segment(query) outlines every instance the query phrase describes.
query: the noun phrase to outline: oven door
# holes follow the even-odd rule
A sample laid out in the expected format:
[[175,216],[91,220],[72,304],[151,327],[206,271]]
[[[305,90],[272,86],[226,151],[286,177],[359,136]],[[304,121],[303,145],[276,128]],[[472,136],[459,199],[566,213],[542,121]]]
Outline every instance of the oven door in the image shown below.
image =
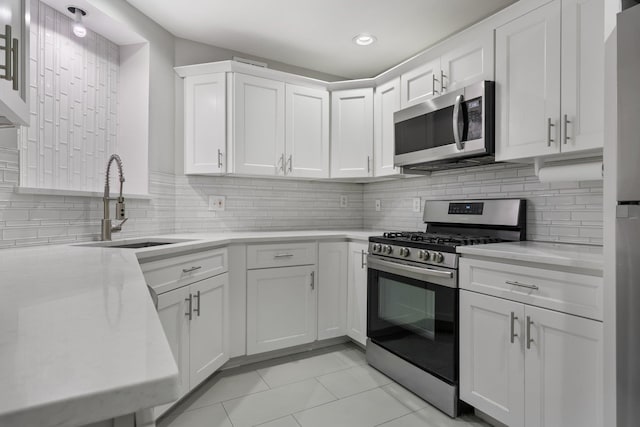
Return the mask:
[[458,332],[457,320],[458,314],[458,291],[456,285],[457,278],[455,270],[435,269],[383,260],[373,256],[368,256],[368,306],[367,335],[375,343],[396,355],[451,384],[457,384]]

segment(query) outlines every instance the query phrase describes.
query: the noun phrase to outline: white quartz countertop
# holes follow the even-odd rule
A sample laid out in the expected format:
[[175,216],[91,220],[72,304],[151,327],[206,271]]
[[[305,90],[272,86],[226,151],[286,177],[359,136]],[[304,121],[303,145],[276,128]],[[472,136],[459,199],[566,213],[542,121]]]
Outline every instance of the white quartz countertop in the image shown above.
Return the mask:
[[132,250],[79,245],[44,246],[38,247],[0,250],[0,425],[4,427],[15,426],[76,426],[133,412],[174,400],[177,395],[178,371],[137,260],[236,243],[343,239],[365,242],[370,235],[381,234],[375,231],[294,231],[290,232],[262,232],[162,235],[155,238],[188,239],[192,241],[172,245]]
[[571,244],[525,241],[521,242],[497,243],[458,247],[457,252],[463,255],[483,256],[507,260],[541,263],[569,267],[597,270],[603,270],[603,250],[601,246],[594,246]]

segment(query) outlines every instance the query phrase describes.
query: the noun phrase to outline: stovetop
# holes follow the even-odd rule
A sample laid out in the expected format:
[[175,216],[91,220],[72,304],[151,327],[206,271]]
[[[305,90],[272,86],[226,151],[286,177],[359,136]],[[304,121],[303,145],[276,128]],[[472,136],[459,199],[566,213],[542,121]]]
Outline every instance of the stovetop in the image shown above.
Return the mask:
[[429,233],[425,232],[386,232],[381,236],[370,237],[369,241],[386,245],[404,246],[412,248],[431,250],[445,252],[455,253],[457,246],[491,243],[497,243],[504,240],[496,237],[484,236],[478,236],[462,234]]

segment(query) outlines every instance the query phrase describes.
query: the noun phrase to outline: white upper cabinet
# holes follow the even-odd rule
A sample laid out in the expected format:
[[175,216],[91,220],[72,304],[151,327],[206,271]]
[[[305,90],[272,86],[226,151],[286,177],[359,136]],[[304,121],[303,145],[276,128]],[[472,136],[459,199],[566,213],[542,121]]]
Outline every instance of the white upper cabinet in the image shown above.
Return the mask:
[[0,33],[4,38],[0,40],[0,44],[3,48],[0,52],[0,124],[4,125],[11,124],[29,126],[28,92],[30,86],[28,81],[30,60],[29,55],[29,0],[3,0],[2,13],[0,13]]
[[454,40],[449,44],[451,45],[447,52],[441,56],[440,60],[442,73],[440,78],[441,92],[445,93],[451,91],[457,90],[474,83],[485,80],[494,80],[494,38],[493,31],[489,31],[485,28],[480,29],[464,35],[464,40]]
[[356,178],[372,176],[373,144],[373,88],[368,88],[359,89],[341,90],[332,92],[331,97],[331,176],[338,178]]
[[214,73],[195,76],[189,76],[184,79],[184,112],[185,156],[184,170],[185,174],[217,174],[226,172],[226,73]]
[[286,84],[286,168],[285,172],[287,176],[317,178],[329,178],[329,93],[324,89],[317,89],[288,84]]
[[430,99],[440,94],[441,89],[440,82],[442,71],[440,65],[440,57],[433,60],[406,73],[402,74],[401,79],[401,108],[405,108],[410,106],[415,105]]
[[437,48],[437,52],[443,52],[441,56],[427,59],[427,63],[401,75],[401,108],[405,108],[425,101],[453,90],[459,89],[482,80],[493,80],[494,74],[494,45],[493,32],[485,27],[480,27],[446,41]]
[[233,172],[240,174],[259,175],[285,175],[285,86],[283,82],[237,73],[234,76],[233,113]]
[[500,161],[556,153],[559,146],[560,88],[560,4],[559,0],[547,4],[496,29],[496,127],[498,140],[496,144],[496,159]]
[[374,96],[374,173],[376,177],[395,175],[399,174],[399,169],[394,167],[394,121],[393,116],[394,112],[400,109],[401,100],[400,87],[400,79],[399,77],[377,87]]
[[496,29],[496,95],[497,123],[496,160],[503,161],[600,148],[603,144],[604,114],[603,106],[604,94],[604,0],[555,0]]
[[562,152],[599,148],[603,146],[604,134],[604,0],[562,0],[562,118]]

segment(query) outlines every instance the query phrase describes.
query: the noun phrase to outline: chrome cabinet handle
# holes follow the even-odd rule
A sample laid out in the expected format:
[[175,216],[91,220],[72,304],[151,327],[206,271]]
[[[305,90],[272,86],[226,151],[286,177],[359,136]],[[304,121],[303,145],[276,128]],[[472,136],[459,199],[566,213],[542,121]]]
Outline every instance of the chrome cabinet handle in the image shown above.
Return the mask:
[[198,317],[200,317],[200,295],[201,291],[199,289],[194,297],[195,298],[197,298],[197,302],[196,307],[193,311],[197,313]]
[[288,161],[288,172],[291,173],[292,171],[292,155],[290,154]]
[[190,268],[184,269],[182,269],[183,273],[187,273],[195,271],[202,268],[201,266],[195,266]]
[[222,152],[219,148],[218,150],[218,168],[221,169],[222,167]]
[[531,349],[531,343],[535,341],[531,338],[531,325],[535,323],[531,320],[530,316],[526,316],[526,323],[527,323],[526,327],[527,339],[527,349]]
[[4,39],[4,46],[0,46],[0,50],[4,50],[5,55],[5,65],[0,66],[0,70],[4,70],[4,75],[0,76],[0,78],[7,80],[12,80],[11,74],[13,70],[11,62],[12,62],[12,48],[11,44],[12,38],[12,27],[9,25],[5,25],[5,35],[0,35],[0,39]]
[[184,301],[188,302],[188,312],[184,314],[188,317],[191,322],[192,318],[192,307],[193,303],[192,294],[189,294],[189,297],[184,299],[186,300]]
[[513,345],[515,339],[518,335],[515,331],[515,322],[518,318],[513,311],[510,314],[510,341]]
[[505,283],[509,285],[521,287],[533,290],[539,290],[539,287],[536,285],[531,285],[522,283],[515,281],[505,281]]
[[553,124],[551,118],[548,118],[547,128],[548,126],[547,133],[547,146],[550,147],[552,142],[555,142],[554,138],[553,140],[552,137],[552,128],[555,127],[555,124]]
[[311,275],[311,281],[310,285],[312,291],[313,290],[315,289],[315,271],[312,271],[310,275]]
[[568,116],[566,113],[564,116],[564,138],[563,143],[566,145],[571,138],[568,135],[568,124],[571,124],[572,122],[568,120]]
[[285,156],[283,152],[280,158],[278,163],[279,165],[279,169],[283,174],[285,170]]
[[283,254],[278,254],[274,255],[274,258],[283,258],[292,257],[295,255],[290,253],[285,253]]
[[365,268],[367,264],[366,264],[365,260],[366,255],[368,255],[363,249],[361,252],[361,269],[363,269]]
[[371,171],[371,161],[370,156],[367,156],[367,172],[370,173]]
[[464,98],[462,94],[461,94],[456,97],[454,106],[452,123],[453,127],[453,131],[454,139],[456,146],[458,150],[464,150],[464,144],[460,138],[458,126],[459,116],[461,104]]
[[13,45],[12,49],[13,57],[13,73],[12,77],[13,83],[13,90],[18,91],[19,89],[19,43],[18,39],[13,39]]
[[432,74],[432,91],[433,95],[439,94],[438,90],[437,92],[436,89],[436,82],[439,80],[435,78],[435,74],[436,73]]
[[445,75],[443,70],[441,70],[441,81],[440,79],[441,87],[441,91],[444,92],[447,88],[444,83],[444,79],[448,77]]

